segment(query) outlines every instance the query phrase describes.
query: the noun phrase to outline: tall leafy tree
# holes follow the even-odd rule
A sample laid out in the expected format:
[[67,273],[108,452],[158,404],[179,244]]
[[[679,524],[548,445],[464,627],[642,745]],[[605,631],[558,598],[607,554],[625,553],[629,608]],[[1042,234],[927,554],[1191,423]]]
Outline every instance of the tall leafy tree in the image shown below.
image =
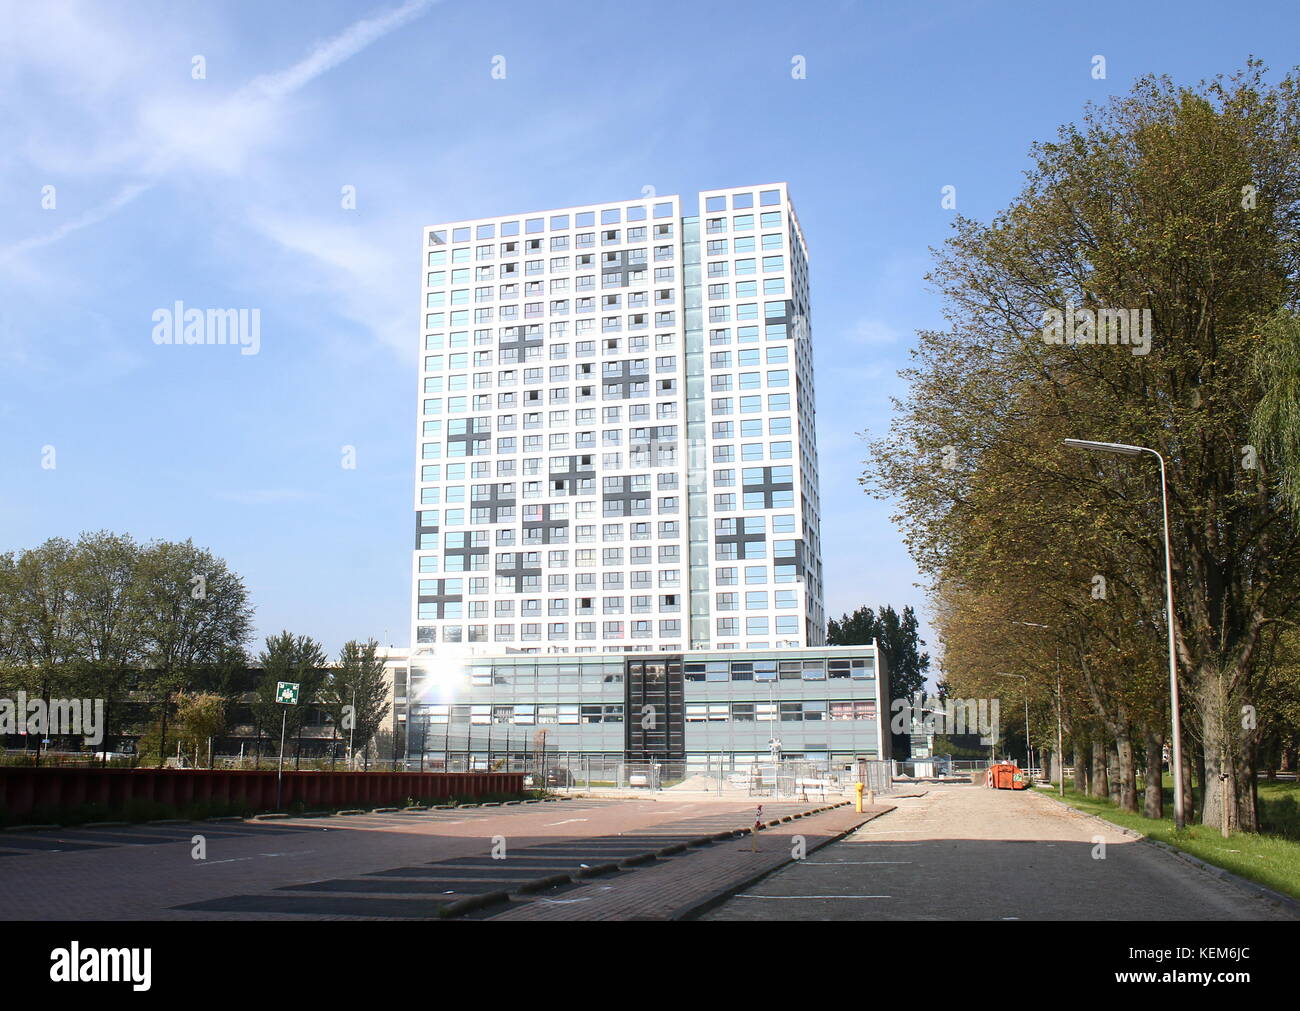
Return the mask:
[[148,688],[154,696],[161,736],[160,756],[165,756],[169,717],[175,695],[189,691],[206,668],[219,664],[233,646],[241,651],[250,634],[253,613],[243,581],[217,556],[188,542],[152,542],[141,549],[136,564],[136,575],[146,626],[148,649],[146,659]]
[[[74,544],[63,538],[53,538],[34,549],[15,554],[0,555],[0,684],[8,694],[22,690],[47,701],[73,688],[77,672],[73,662],[77,654],[71,626],[73,607]],[[36,764],[40,762],[44,734],[34,735]]]
[[69,623],[76,669],[87,694],[101,694],[105,698],[103,751],[105,763],[115,728],[122,723],[121,702],[126,691],[137,684],[148,649],[147,623],[141,586],[136,577],[139,547],[132,537],[104,531],[80,535],[71,562],[71,615]]
[[378,645],[377,640],[371,639],[363,643],[353,640],[343,644],[337,666],[330,671],[320,697],[338,735],[351,743],[352,753],[365,750],[378,730],[388,710],[389,687],[383,658],[377,655]]
[[[868,480],[876,494],[899,494],[899,512],[913,555],[937,583],[965,579],[971,560],[1008,552],[1008,527],[1039,532],[1021,545],[1048,566],[1087,566],[1120,590],[1131,616],[1157,640],[1164,623],[1164,556],[1159,479],[1150,457],[1116,458],[1065,450],[1057,435],[1151,447],[1167,460],[1174,583],[1174,633],[1189,749],[1203,766],[1203,821],[1252,831],[1258,826],[1253,767],[1259,732],[1240,717],[1261,691],[1259,659],[1271,625],[1291,619],[1300,601],[1300,531],[1285,508],[1277,474],[1254,459],[1251,423],[1267,388],[1255,358],[1267,321],[1300,303],[1300,88],[1293,73],[1273,86],[1253,61],[1239,74],[1189,87],[1150,77],[1035,148],[1026,184],[1011,206],[988,225],[960,219],[931,276],[947,299],[948,330],[920,334],[909,389],[890,437],[876,442]],[[1147,354],[1090,340],[1097,332],[1083,327],[1072,344],[1046,341],[1049,311],[1098,322],[1115,309],[1149,314]],[[1010,507],[971,498],[981,471],[1005,474]],[[1088,624],[1076,648],[1096,657],[1111,617]],[[1114,698],[1096,702],[1118,714]],[[1072,537],[1082,555],[1066,553]]]

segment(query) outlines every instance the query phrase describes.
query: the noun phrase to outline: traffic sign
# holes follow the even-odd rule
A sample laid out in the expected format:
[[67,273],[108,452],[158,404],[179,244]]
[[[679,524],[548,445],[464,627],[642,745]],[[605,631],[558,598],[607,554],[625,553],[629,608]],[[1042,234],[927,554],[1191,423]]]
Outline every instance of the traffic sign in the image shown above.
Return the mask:
[[298,704],[298,700],[300,685],[299,683],[284,682],[277,682],[276,696],[275,701],[280,704],[293,705]]

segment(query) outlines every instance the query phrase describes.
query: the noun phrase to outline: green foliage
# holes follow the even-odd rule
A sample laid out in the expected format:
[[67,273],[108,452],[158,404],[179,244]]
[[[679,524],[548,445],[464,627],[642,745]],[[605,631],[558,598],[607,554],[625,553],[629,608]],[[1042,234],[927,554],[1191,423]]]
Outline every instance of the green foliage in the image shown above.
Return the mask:
[[[1158,463],[1150,455],[1119,457],[1066,449],[1063,438],[1127,443],[1157,450],[1167,462],[1175,628],[1188,748],[1203,753],[1211,770],[1202,818],[1214,825],[1224,803],[1234,825],[1256,826],[1250,767],[1261,733],[1240,725],[1240,706],[1262,698],[1261,657],[1271,624],[1291,619],[1300,603],[1300,529],[1287,510],[1288,487],[1275,469],[1248,465],[1246,449],[1258,435],[1274,457],[1298,456],[1293,433],[1277,433],[1297,415],[1294,329],[1277,320],[1300,303],[1300,84],[1292,74],[1271,86],[1253,60],[1240,74],[1188,87],[1149,77],[1034,148],[1025,186],[1009,207],[987,224],[961,218],[928,278],[945,292],[949,329],[919,334],[907,393],[888,438],[875,440],[865,483],[872,494],[894,499],[910,550],[930,581],[944,647],[944,678],[970,695],[1007,692],[998,671],[1027,674],[1032,722],[1053,724],[1058,703],[1075,741],[1108,740],[1120,750],[1124,783],[1132,783],[1134,746],[1167,726],[1163,670],[1165,565]],[[1045,341],[1046,313],[1078,309],[1150,312],[1152,341],[1148,355],[1130,347]],[[1262,340],[1284,353],[1282,369],[1263,367]],[[1054,658],[1060,653],[1065,684],[1057,695]],[[1016,621],[1045,625],[1046,631],[1011,628]]]
[[225,700],[221,695],[209,692],[197,693],[182,693],[175,696],[177,730],[184,750],[191,756],[195,768],[202,765],[211,748],[210,742],[221,733],[226,724]]
[[[160,722],[169,715],[169,697],[242,652],[252,615],[244,585],[219,558],[187,541],[138,543],[129,536],[102,531],[82,534],[76,542],[56,537],[35,548],[0,556],[0,692],[23,690],[46,697],[105,698],[108,737],[115,735],[123,724],[122,696],[129,690],[154,699],[154,714]],[[161,723],[157,751],[166,751]]]
[[[296,738],[305,720],[308,706],[318,704],[318,694],[325,681],[327,659],[319,643],[310,637],[283,632],[266,638],[266,647],[259,655],[259,663],[262,668],[262,679],[257,688],[253,709],[255,717],[264,731],[277,739],[283,729],[287,741]],[[286,705],[275,702],[277,682],[292,682],[300,685],[297,705]]]
[[383,658],[377,655],[378,643],[372,639],[363,644],[353,640],[345,643],[340,652],[338,666],[330,671],[320,694],[320,701],[329,713],[340,739],[347,742],[350,738],[355,753],[364,752],[378,730],[388,709],[389,691]]

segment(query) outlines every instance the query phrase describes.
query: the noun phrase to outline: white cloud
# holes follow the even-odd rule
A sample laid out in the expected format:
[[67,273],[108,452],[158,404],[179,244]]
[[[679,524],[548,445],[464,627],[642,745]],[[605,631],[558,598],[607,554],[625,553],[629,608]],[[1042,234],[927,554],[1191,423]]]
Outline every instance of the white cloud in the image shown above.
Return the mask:
[[[54,91],[73,81],[85,85],[92,95],[111,104],[110,140],[100,150],[82,143],[76,164],[82,171],[127,172],[132,181],[120,185],[111,198],[50,232],[22,239],[0,249],[0,262],[14,259],[31,250],[54,244],[67,236],[110,217],[151,186],[175,172],[238,174],[252,155],[284,134],[280,108],[285,100],[323,74],[431,8],[439,0],[410,0],[398,8],[360,20],[315,47],[308,56],[282,70],[256,77],[228,97],[212,98],[208,81],[197,82],[191,93],[152,97],[146,87],[133,110],[130,95],[117,93],[125,68],[117,66],[106,72],[95,67],[106,49],[113,53],[136,52],[140,40],[105,41],[112,37],[86,8],[57,3],[44,18],[29,15],[0,51],[12,63],[2,80],[10,82],[26,67],[34,68]],[[41,142],[28,152],[37,170],[71,169],[66,149],[55,143]],[[135,116],[136,130],[123,136],[121,125]],[[56,46],[45,45],[50,37],[59,40]]]

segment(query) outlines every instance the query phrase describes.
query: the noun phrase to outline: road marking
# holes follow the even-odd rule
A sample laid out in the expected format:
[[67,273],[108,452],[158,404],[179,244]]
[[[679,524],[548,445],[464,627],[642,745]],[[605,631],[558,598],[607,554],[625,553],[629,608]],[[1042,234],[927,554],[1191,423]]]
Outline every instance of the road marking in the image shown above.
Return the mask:
[[891,861],[887,860],[877,861],[829,861],[821,862],[802,860],[795,863],[816,866],[839,866],[862,865],[897,864],[912,864],[914,861]]
[[590,901],[590,897],[582,897],[578,898],[562,900],[546,898],[541,898],[540,901],[551,904],[572,904],[581,902]]
[[576,819],[569,819],[554,823],[548,823],[547,827],[553,827],[573,823],[582,822],[586,822],[590,819],[582,818]]
[[740,898],[782,900],[840,899],[889,899],[893,896],[884,895],[766,895],[747,893],[742,893],[735,897]]

